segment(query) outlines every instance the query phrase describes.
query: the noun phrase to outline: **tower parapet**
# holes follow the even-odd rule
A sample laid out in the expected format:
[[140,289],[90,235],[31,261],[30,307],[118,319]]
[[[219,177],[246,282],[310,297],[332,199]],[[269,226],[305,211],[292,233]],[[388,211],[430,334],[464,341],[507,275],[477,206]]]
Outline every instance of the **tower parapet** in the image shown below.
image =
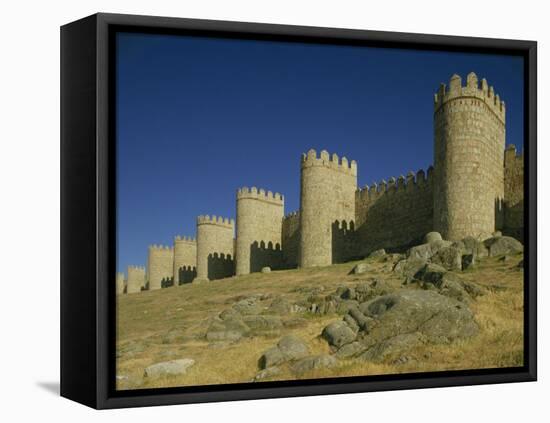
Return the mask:
[[[237,191],[237,229],[235,258],[236,262],[236,275],[259,271],[264,267],[268,266],[274,269],[281,267],[282,257],[281,246],[282,222],[284,211],[284,199],[282,195],[254,187],[250,189],[244,187]],[[260,249],[255,247],[263,244],[267,246],[271,245],[274,248]]]
[[126,290],[128,294],[133,293],[141,292],[142,288],[144,288],[146,283],[146,270],[144,266],[138,266],[130,265],[127,269],[127,290]]
[[154,244],[149,246],[148,257],[148,264],[147,268],[148,274],[149,290],[154,290],[161,289],[164,284],[172,281],[173,277],[173,271],[174,251],[173,247],[162,245],[158,245]]
[[307,154],[302,155],[301,168],[300,229],[301,233],[300,254],[300,263],[301,267],[322,266],[333,264],[333,224],[337,221],[341,223],[346,221],[348,225],[355,220],[355,193],[357,186],[357,164],[353,159],[350,163],[346,157],[339,159],[336,154],[331,155],[323,149],[318,158],[315,150],[309,150]]
[[480,89],[476,74],[469,73],[466,86],[462,86],[461,78],[457,75],[452,75],[448,90],[443,83],[435,97],[434,126],[434,229],[442,234],[445,239],[456,240],[469,236],[477,236],[494,232],[498,225],[495,205],[504,197],[505,107],[499,97],[483,78]]
[[455,74],[451,77],[448,88],[443,82],[434,96],[434,111],[436,113],[446,104],[455,100],[463,101],[472,106],[479,107],[483,105],[490,111],[504,124],[505,122],[505,103],[500,98],[499,94],[496,94],[493,87],[489,86],[485,78],[482,79],[480,85],[477,75],[472,72],[467,77],[466,85],[462,86],[462,80],[460,76]]
[[197,272],[195,282],[204,281],[232,276],[234,272],[234,230],[235,224],[233,219],[224,218],[215,216],[202,215],[197,217],[197,256],[196,260]]
[[190,282],[195,278],[196,274],[197,244],[196,239],[192,237],[180,236],[179,235],[174,238],[174,253],[173,270],[174,286],[177,286],[181,284]]

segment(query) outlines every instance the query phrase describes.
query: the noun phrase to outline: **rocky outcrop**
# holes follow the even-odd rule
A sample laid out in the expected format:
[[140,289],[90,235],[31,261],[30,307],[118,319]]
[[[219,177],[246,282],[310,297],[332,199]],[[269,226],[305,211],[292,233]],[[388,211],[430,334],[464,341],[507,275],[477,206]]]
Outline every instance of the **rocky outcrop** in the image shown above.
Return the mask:
[[[338,357],[345,358],[354,357],[371,361],[380,361],[389,356],[425,343],[446,343],[457,339],[470,337],[478,333],[478,327],[467,305],[454,299],[430,290],[422,290],[404,289],[360,304],[357,309],[350,311],[344,320],[332,323],[325,327],[321,335],[329,344]],[[350,320],[355,321],[355,332],[350,324]]]

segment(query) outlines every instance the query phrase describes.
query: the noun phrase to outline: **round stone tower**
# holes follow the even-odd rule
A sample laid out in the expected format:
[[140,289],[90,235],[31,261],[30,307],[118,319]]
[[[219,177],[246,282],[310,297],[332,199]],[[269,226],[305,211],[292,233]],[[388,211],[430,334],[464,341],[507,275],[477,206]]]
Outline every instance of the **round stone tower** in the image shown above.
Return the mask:
[[336,222],[340,225],[344,224],[350,227],[355,218],[355,192],[357,188],[357,165],[355,161],[349,162],[344,156],[340,161],[336,153],[330,157],[328,152],[323,150],[318,158],[315,150],[309,150],[307,154],[302,154],[301,167],[301,185],[300,224],[301,230],[300,253],[300,267],[324,266],[333,264],[333,226]]
[[173,247],[153,245],[149,247],[148,262],[148,274],[149,290],[156,290],[162,288],[163,283],[173,279],[173,266],[174,252]]
[[124,273],[120,272],[117,272],[116,277],[116,291],[117,295],[120,295],[124,293],[125,289],[125,278]]
[[220,217],[206,215],[197,217],[197,275],[194,282],[200,282],[232,276],[234,272],[234,220]]
[[[282,195],[254,187],[250,189],[245,187],[237,190],[237,200],[236,257],[236,274],[240,275],[261,270],[262,267],[268,266],[275,269],[280,267],[282,259],[281,243],[282,229],[282,224],[284,213],[284,200]],[[261,245],[265,245],[265,249],[254,248]]]
[[146,278],[146,272],[145,267],[137,266],[128,266],[127,271],[127,288],[126,290],[127,294],[141,292],[141,288],[145,286]]
[[484,78],[479,86],[477,77],[473,72],[467,75],[466,86],[462,86],[461,77],[455,74],[451,77],[448,89],[442,83],[434,99],[434,229],[442,234],[444,239],[458,240],[468,236],[475,236],[490,234],[495,231],[498,218],[497,206],[504,196],[505,107],[499,96],[495,95],[493,87],[489,87]]
[[173,268],[174,286],[175,286],[192,281],[196,275],[197,244],[195,238],[180,236],[176,236],[174,239],[174,253]]

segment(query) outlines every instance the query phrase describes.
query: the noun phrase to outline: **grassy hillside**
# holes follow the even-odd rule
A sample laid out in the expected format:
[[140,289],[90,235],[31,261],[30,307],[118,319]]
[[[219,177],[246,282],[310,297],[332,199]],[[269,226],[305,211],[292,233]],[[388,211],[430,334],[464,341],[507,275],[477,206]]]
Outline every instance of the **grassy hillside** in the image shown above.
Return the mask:
[[[241,299],[256,295],[262,299],[261,304],[267,307],[277,298],[284,298],[293,303],[300,303],[313,289],[329,295],[341,286],[353,286],[376,277],[382,279],[396,289],[402,289],[403,278],[392,271],[393,263],[379,259],[369,259],[369,272],[359,275],[349,274],[356,263],[349,263],[320,268],[259,273],[210,282],[198,285],[187,285],[148,292],[119,296],[117,307],[117,384],[119,389],[125,389],[248,382],[253,380],[258,370],[258,359],[264,351],[276,344],[283,335],[293,334],[306,342],[312,354],[329,354],[329,345],[319,336],[326,325],[343,317],[337,314],[319,315],[306,311],[280,316],[284,324],[283,328],[245,337],[236,342],[208,342],[205,335],[212,320],[221,312]],[[381,363],[353,360],[339,360],[336,368],[316,370],[297,376],[286,369],[275,377],[280,380],[289,379],[418,372],[445,370],[520,366],[523,361],[523,272],[516,266],[523,256],[517,255],[504,260],[500,257],[483,258],[474,270],[458,272],[463,279],[477,283],[485,288],[485,294],[470,303],[470,307],[480,328],[479,334],[472,338],[441,345],[426,345],[408,351],[404,359],[389,358]],[[151,364],[181,358],[192,358],[196,362],[185,375],[159,378],[143,378],[144,369]],[[409,285],[406,289],[420,289]]]

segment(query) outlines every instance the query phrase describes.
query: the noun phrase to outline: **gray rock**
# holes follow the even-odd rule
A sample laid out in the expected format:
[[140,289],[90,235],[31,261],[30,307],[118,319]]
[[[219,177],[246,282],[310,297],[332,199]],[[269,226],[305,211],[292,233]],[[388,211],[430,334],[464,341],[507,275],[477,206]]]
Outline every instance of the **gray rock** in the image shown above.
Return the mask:
[[261,270],[262,273],[269,273],[271,272],[271,268],[268,266],[264,267]]
[[209,342],[232,341],[238,341],[243,337],[243,333],[237,331],[231,330],[214,330],[206,333],[206,338]]
[[446,247],[448,247],[453,244],[449,241],[437,240],[430,243],[423,244],[413,247],[408,250],[406,254],[408,258],[415,258],[422,259],[427,261],[431,259],[438,251]]
[[352,273],[357,274],[361,274],[366,273],[369,269],[368,265],[365,263],[359,263],[352,269]]
[[386,255],[386,251],[383,249],[379,249],[370,253],[368,256],[369,259],[378,258],[382,257]]
[[354,300],[342,300],[337,304],[336,308],[336,312],[341,315],[345,315],[350,309],[355,308],[359,305],[358,301]]
[[424,237],[424,243],[428,244],[437,241],[442,241],[442,237],[440,233],[436,232],[428,232]]
[[392,271],[405,277],[405,282],[408,283],[414,280],[417,273],[420,270],[426,265],[427,261],[426,259],[413,257],[399,261],[394,267]]
[[173,360],[154,364],[147,367],[144,372],[144,376],[150,378],[164,376],[173,376],[182,375],[186,373],[189,368],[195,364],[195,360],[188,358],[184,358],[186,359]]
[[415,274],[415,278],[419,280],[437,285],[439,285],[447,271],[445,268],[437,264],[428,263],[421,269]]
[[348,343],[353,342],[356,338],[356,333],[350,328],[346,322],[342,321],[338,321],[330,324],[323,329],[321,336],[331,345],[339,348]]
[[303,358],[295,362],[291,365],[291,369],[294,373],[299,374],[314,370],[334,367],[336,365],[337,361],[335,357],[330,355],[317,355]]
[[287,335],[280,339],[277,345],[280,350],[287,361],[294,360],[307,356],[309,352],[307,345],[299,338],[295,336],[291,335]]
[[239,315],[236,315],[229,313],[223,315],[225,319],[215,319],[208,328],[206,334],[206,338],[209,342],[232,341],[237,341],[248,333],[250,329],[244,322]]
[[356,293],[354,288],[353,287],[349,287],[345,289],[340,296],[342,299],[347,300],[355,300],[356,298]]
[[359,309],[360,308],[353,308],[349,310],[348,314],[356,323],[360,330],[367,332],[368,332],[368,328],[370,323],[371,323],[372,319],[364,315]]
[[492,236],[496,238],[497,237],[502,237],[502,232],[500,231],[497,231],[493,232]]
[[264,369],[298,359],[302,358],[308,355],[309,351],[307,345],[300,339],[294,336],[291,335],[281,338],[277,345],[265,351],[260,358],[258,364],[260,369]]
[[451,245],[440,249],[430,258],[433,263],[439,264],[449,270],[462,270],[462,250],[454,246]]
[[488,248],[490,256],[495,256],[507,254],[517,254],[523,252],[523,246],[520,242],[515,239],[511,237],[505,236],[496,237],[490,238],[484,241],[485,246]]
[[264,352],[261,356],[258,362],[259,369],[264,369],[281,364],[285,362],[285,358],[281,350],[276,346],[274,346]]
[[343,319],[348,325],[355,333],[359,332],[360,328],[358,324],[352,316],[348,314],[346,314]]

